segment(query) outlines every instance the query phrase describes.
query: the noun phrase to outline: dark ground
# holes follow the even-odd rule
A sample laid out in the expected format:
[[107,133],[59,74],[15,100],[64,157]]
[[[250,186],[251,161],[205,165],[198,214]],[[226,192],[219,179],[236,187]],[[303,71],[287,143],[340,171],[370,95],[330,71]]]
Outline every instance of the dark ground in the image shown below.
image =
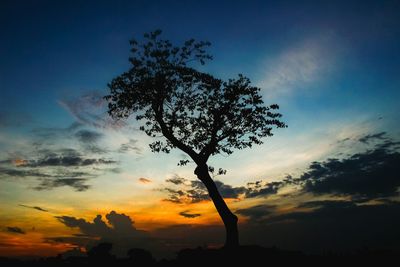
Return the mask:
[[214,266],[266,266],[286,264],[330,266],[346,264],[378,264],[378,266],[397,266],[400,259],[400,253],[391,251],[380,251],[364,249],[352,253],[344,254],[339,254],[309,255],[294,251],[286,251],[275,248],[266,248],[258,246],[242,246],[236,249],[184,249],[177,253],[176,259],[170,260],[162,260],[156,261],[148,251],[141,249],[131,249],[128,253],[128,257],[123,259],[117,259],[109,253],[113,245],[105,243],[99,245],[88,252],[88,257],[74,257],[64,258],[60,255],[56,257],[52,257],[33,260],[22,260],[6,258],[0,258],[0,266],[94,266],[98,265],[115,266],[201,266],[209,267]]

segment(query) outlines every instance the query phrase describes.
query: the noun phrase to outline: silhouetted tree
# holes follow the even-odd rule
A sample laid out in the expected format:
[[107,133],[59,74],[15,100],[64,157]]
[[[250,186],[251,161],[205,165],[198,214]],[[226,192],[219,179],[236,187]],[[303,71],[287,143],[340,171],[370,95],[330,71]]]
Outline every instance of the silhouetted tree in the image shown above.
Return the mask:
[[136,264],[142,266],[148,266],[155,263],[155,260],[150,252],[146,250],[138,248],[133,248],[128,251],[127,254],[130,260]]
[[[284,123],[279,120],[282,114],[277,113],[278,105],[274,104],[266,107],[259,93],[260,89],[251,85],[249,79],[241,74],[235,79],[224,81],[194,68],[196,63],[204,64],[212,58],[205,50],[211,43],[202,41],[188,40],[180,47],[172,45],[171,41],[159,39],[160,30],[144,35],[144,41],[139,43],[135,40],[130,40],[132,56],[128,59],[132,65],[128,71],[113,79],[109,85],[110,94],[105,97],[109,102],[109,114],[114,118],[127,118],[134,112],[138,121],[144,121],[139,129],[152,137],[166,137],[163,141],[157,140],[150,144],[152,152],[164,152],[169,153],[171,149],[178,148],[190,156],[197,166],[194,173],[204,184],[226,228],[226,247],[234,247],[239,245],[237,224],[238,218],[230,211],[210,175],[214,170],[207,162],[210,156],[220,153],[232,154],[233,149],[242,149],[250,147],[254,144],[262,144],[261,137],[272,136],[272,127],[287,127]],[[178,165],[186,165],[189,160],[181,160]],[[218,174],[224,174],[225,170],[219,169]]]
[[87,254],[90,260],[91,259],[93,261],[110,261],[115,260],[115,257],[110,253],[112,248],[112,244],[110,243],[99,243],[99,244],[93,247],[89,250]]

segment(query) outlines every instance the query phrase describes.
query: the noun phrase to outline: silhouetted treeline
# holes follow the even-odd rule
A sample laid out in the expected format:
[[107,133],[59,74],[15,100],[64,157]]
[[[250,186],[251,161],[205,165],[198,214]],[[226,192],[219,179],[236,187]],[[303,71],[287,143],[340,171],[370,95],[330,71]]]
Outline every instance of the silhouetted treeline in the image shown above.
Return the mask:
[[281,250],[277,248],[266,248],[259,246],[241,246],[235,249],[206,249],[202,248],[190,249],[184,249],[178,252],[175,259],[162,259],[158,261],[153,258],[151,252],[138,248],[130,249],[127,253],[127,258],[117,258],[111,254],[112,244],[108,243],[101,243],[88,251],[87,256],[77,256],[65,257],[61,254],[55,257],[51,257],[32,260],[24,260],[0,257],[0,266],[104,266],[195,266],[209,264],[213,266],[268,266],[272,264],[283,264],[287,263],[296,264],[312,264],[324,266],[329,265],[346,264],[375,263],[380,265],[398,260],[400,255],[398,252],[385,250],[375,250],[363,249],[350,253],[327,253],[319,255],[310,255],[297,251],[293,251]]

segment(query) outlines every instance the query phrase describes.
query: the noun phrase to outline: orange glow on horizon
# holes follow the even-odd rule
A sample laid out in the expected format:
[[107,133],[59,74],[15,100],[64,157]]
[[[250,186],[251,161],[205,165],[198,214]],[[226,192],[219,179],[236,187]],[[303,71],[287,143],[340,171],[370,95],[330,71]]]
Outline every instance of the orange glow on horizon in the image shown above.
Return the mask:
[[21,159],[16,159],[11,162],[17,167],[19,166],[23,166],[27,164],[27,160]]
[[42,257],[55,256],[66,251],[77,246],[71,244],[65,243],[54,243],[46,242],[43,235],[39,233],[28,233],[24,235],[19,235],[4,233],[0,233],[0,238],[4,244],[7,244],[7,246],[0,246],[0,255],[8,257],[38,256]]

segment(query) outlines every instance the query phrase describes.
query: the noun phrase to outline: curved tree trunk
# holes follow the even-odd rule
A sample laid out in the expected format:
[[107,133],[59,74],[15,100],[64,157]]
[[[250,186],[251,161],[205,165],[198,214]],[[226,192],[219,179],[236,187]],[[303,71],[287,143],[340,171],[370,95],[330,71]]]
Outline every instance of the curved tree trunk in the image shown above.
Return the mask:
[[194,173],[195,173],[197,177],[201,180],[206,187],[208,191],[209,195],[213,202],[225,226],[226,231],[226,235],[225,248],[234,248],[239,246],[239,240],[238,229],[237,224],[238,220],[237,216],[232,213],[223,199],[218,190],[215,183],[209,174],[207,165],[203,165],[201,166],[197,166]]

